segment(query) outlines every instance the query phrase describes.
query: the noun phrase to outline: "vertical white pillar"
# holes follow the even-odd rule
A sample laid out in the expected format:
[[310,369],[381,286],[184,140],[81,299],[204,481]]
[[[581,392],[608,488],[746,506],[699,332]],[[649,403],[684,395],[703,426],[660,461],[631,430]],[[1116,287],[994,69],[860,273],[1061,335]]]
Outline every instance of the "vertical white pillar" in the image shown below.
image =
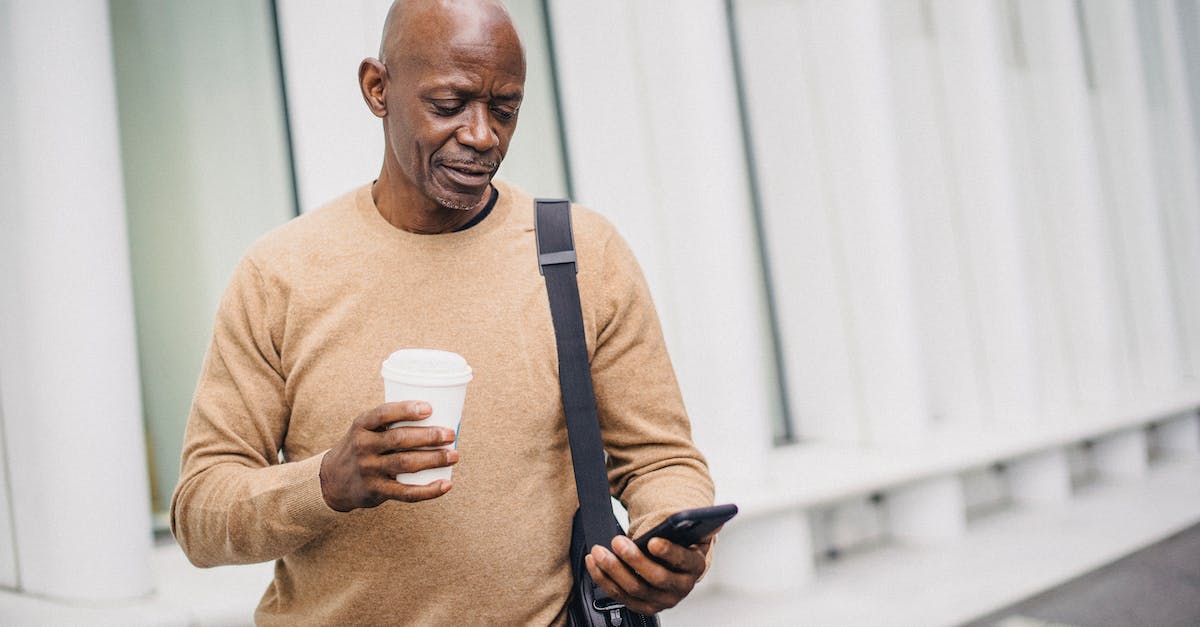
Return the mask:
[[1007,462],[1005,469],[1010,497],[1016,503],[1029,504],[1058,503],[1066,501],[1071,498],[1071,482],[1069,462],[1065,449],[1053,448]]
[[[676,0],[652,3],[619,2],[593,3],[585,12],[569,2],[551,2],[551,21],[555,28],[565,122],[577,199],[609,217],[631,245],[644,269],[661,317],[697,442],[708,458],[716,482],[723,492],[763,480],[772,439],[771,423],[777,382],[765,356],[770,354],[763,307],[762,276],[758,266],[734,82],[722,3]],[[715,354],[713,340],[742,350]]]
[[1111,479],[1128,479],[1142,477],[1148,469],[1148,445],[1145,431],[1139,428],[1127,430],[1108,435],[1094,442],[1091,453],[1095,469],[1099,476]]
[[106,2],[6,2],[0,5],[6,35],[0,42],[5,81],[0,96],[10,128],[0,148],[7,169],[4,204],[0,205],[0,259],[4,268],[0,298],[0,382],[21,590],[45,596],[81,600],[122,599],[151,592],[150,552],[151,540],[147,471],[138,381],[108,8]]
[[1200,416],[1193,412],[1189,412],[1163,422],[1157,427],[1155,446],[1163,450],[1176,451],[1195,455],[1200,453]]
[[802,436],[830,441],[857,442],[863,438],[860,397],[845,281],[847,277],[836,222],[838,208],[833,203],[820,102],[815,48],[820,34],[809,18],[815,8],[804,2],[739,1],[734,5],[746,107],[757,172],[767,251],[773,274],[775,298],[792,415]]
[[961,225],[961,246],[972,292],[980,350],[980,372],[986,417],[1002,423],[1032,422],[1038,407],[1036,384],[1040,369],[1032,339],[1032,305],[1028,288],[1027,243],[1023,241],[1020,229],[1021,212],[1015,191],[1019,184],[1011,158],[1016,128],[1005,106],[1005,63],[1002,40],[1005,34],[999,3],[934,0],[929,9],[935,22],[938,53],[936,60],[946,107],[948,170],[956,181],[957,219]]
[[954,156],[950,151],[950,109],[946,93],[962,87],[955,85],[948,90],[938,66],[942,34],[957,28],[948,20],[938,20],[929,3],[910,1],[881,1],[886,68],[896,123],[890,126],[896,141],[896,162],[911,259],[914,300],[930,413],[936,422],[967,424],[980,422],[984,409],[981,371],[983,365],[973,284],[969,275],[971,251],[967,248],[965,226],[959,213],[981,211],[978,207],[962,208]]
[[956,475],[930,478],[886,492],[886,505],[889,534],[899,541],[920,544],[938,544],[958,539],[966,533],[966,518],[964,497],[961,484]]
[[766,594],[797,590],[813,579],[815,568],[810,521],[804,511],[791,511],[734,522],[721,532],[717,543],[712,576],[719,588],[738,594]]
[[[0,362],[0,587],[16,588],[19,584],[10,486],[11,480],[8,473],[8,447],[4,435],[5,413],[3,361]],[[11,149],[6,148],[14,133],[13,99],[7,94],[0,92],[0,190],[12,190],[17,183],[14,175],[19,159]],[[11,210],[6,204],[0,203],[0,324],[3,324],[3,315],[8,304],[5,294],[15,293],[15,268],[5,253],[12,237],[5,234],[12,229],[5,220]],[[13,84],[9,64],[6,60],[11,39],[7,1],[0,1],[0,85],[8,86]],[[6,351],[4,329],[0,326],[0,361]]]
[[1163,76],[1163,68],[1152,59],[1145,65],[1139,59],[1136,16],[1131,2],[1082,3],[1087,33],[1082,33],[1090,74],[1088,91],[1095,130],[1100,183],[1111,232],[1111,256],[1114,261],[1122,308],[1126,313],[1125,335],[1136,389],[1154,391],[1171,390],[1178,386],[1181,374],[1179,348],[1170,289],[1163,226],[1160,216],[1161,192],[1156,186],[1149,120],[1151,116],[1145,87],[1150,76]]
[[389,0],[315,1],[280,0],[277,8],[288,104],[300,206],[306,212],[377,176],[381,165],[382,129],[381,122],[366,109],[356,84],[357,67],[363,58],[377,56],[384,18],[390,4]]
[[1005,21],[1011,80],[1007,93],[1020,140],[1014,152],[1020,173],[1019,193],[1024,229],[1031,244],[1030,275],[1035,307],[1035,344],[1042,352],[1044,393],[1053,405],[1068,406],[1083,402],[1110,402],[1118,398],[1123,384],[1121,322],[1113,277],[1114,271],[1095,158],[1096,147],[1087,95],[1085,65],[1073,1],[1018,0],[1007,5]]
[[[1200,204],[1200,66],[1194,60],[1200,52],[1200,5],[1189,1],[1153,0],[1134,4],[1138,19],[1142,63],[1157,70],[1145,80],[1149,105],[1149,125],[1153,143],[1153,167],[1161,202],[1160,211],[1167,251],[1183,374],[1194,382],[1200,379],[1200,212],[1195,210]],[[1195,101],[1189,106],[1189,84]],[[1186,33],[1192,33],[1191,42],[1184,37]]]
[[821,140],[839,245],[839,261],[845,267],[849,319],[862,405],[864,441],[886,443],[919,438],[927,426],[929,417],[915,316],[908,228],[896,159],[903,158],[894,142],[895,108],[888,84],[883,5],[878,1],[825,3],[809,12],[813,33],[817,35],[814,64],[821,119]]
[[[9,480],[7,468],[6,447],[3,435],[3,399],[0,397],[0,588],[16,588],[18,584],[15,538],[14,534],[10,504]],[[0,31],[1,38],[4,32]]]

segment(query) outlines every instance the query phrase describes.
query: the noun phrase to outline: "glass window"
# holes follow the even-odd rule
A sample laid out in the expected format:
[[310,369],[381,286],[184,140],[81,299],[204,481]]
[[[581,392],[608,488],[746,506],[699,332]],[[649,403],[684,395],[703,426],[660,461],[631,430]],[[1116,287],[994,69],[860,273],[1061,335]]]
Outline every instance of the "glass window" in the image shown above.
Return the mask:
[[165,511],[177,479],[183,432],[218,300],[238,259],[253,239],[293,216],[295,204],[286,135],[271,3],[234,0],[198,3],[169,3],[152,0],[111,0],[111,11],[143,397],[149,447],[154,510]]
[[515,183],[530,193],[542,197],[565,197],[571,194],[566,149],[557,103],[555,67],[552,62],[552,53],[544,0],[506,0],[505,3],[517,27],[526,50],[527,64],[525,95],[520,114],[519,125],[498,176]]

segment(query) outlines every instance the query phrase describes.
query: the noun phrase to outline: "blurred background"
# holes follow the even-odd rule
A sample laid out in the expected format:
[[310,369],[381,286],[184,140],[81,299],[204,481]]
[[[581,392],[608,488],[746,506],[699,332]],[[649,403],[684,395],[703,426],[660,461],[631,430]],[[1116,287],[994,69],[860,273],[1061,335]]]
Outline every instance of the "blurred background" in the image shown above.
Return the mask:
[[[723,532],[714,569],[687,604],[663,614],[666,624],[950,625],[971,621],[1200,523],[1200,1],[1185,0],[506,0],[526,45],[529,71],[518,132],[500,175],[538,196],[568,196],[608,216],[634,247],[651,285],[700,447],[708,455],[721,500],[738,502],[743,514]],[[383,147],[380,124],[363,105],[356,82],[357,63],[376,52],[388,0],[109,0],[0,0],[0,509],[0,621],[8,624],[245,625],[272,571],[269,564],[201,570],[189,566],[165,528],[186,417],[219,297],[242,250],[266,231],[378,175]]]

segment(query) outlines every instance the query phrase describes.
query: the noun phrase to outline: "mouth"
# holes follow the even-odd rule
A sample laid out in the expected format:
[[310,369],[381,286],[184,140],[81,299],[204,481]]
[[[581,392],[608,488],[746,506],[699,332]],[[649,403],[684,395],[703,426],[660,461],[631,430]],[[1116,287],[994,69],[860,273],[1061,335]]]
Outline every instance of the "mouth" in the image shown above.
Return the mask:
[[447,177],[453,182],[463,187],[472,188],[477,188],[488,184],[496,169],[496,164],[472,162],[443,162],[438,165]]

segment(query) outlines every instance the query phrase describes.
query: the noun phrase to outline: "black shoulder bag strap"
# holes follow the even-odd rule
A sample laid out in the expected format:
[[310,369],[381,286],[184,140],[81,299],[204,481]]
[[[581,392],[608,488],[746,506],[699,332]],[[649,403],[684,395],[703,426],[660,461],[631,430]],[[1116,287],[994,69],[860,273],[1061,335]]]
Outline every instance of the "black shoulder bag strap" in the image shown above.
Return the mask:
[[539,266],[545,279],[557,345],[559,377],[578,496],[583,520],[584,534],[589,547],[598,544],[607,548],[619,532],[613,519],[609,487],[587,352],[579,293],[576,278],[577,268],[568,200],[537,200],[537,232]]
[[610,548],[612,540],[622,532],[613,515],[600,429],[587,352],[579,291],[576,279],[577,263],[568,200],[536,200],[536,234],[540,271],[545,279],[557,346],[559,378],[580,510],[576,516],[573,533],[572,569],[576,579],[569,608],[570,625],[657,625],[657,619],[634,613],[612,600],[591,580],[581,559],[594,544]]

